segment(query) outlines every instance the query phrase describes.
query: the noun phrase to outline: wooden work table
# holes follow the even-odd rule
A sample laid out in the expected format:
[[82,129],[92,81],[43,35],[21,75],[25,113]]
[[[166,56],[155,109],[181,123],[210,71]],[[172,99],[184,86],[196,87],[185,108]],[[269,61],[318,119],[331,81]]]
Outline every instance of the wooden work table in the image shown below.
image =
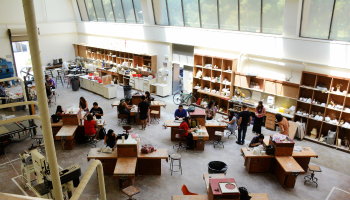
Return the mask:
[[172,200],[209,200],[209,199],[208,195],[174,195],[176,196],[172,196],[171,199]]
[[112,151],[112,153],[107,153],[99,152],[97,151],[101,149],[99,148],[92,148],[87,156],[87,160],[90,161],[91,159],[100,160],[102,164],[103,168],[104,174],[109,175],[113,175],[114,170],[117,162],[118,157],[117,150]]
[[119,179],[119,186],[122,188],[126,188],[126,187],[134,185],[134,181],[136,170],[137,158],[135,157],[120,157],[118,160],[113,173],[113,178],[115,179]]
[[58,137],[61,139],[62,149],[67,150],[73,150],[75,145],[75,133],[78,127],[77,125],[63,125],[62,127],[57,134],[56,137]]
[[141,151],[138,152],[137,163],[137,169],[138,175],[161,175],[161,160],[164,159],[168,162],[168,149],[156,149],[158,150],[148,154],[141,153]]
[[[150,105],[151,106],[150,109],[153,110],[159,111],[159,114],[156,114],[156,118],[161,118],[161,107],[165,107],[165,106],[164,102],[158,101],[152,101]],[[119,108],[120,101],[114,101],[112,104],[112,108],[115,107]],[[132,117],[133,116],[137,114],[137,110],[135,111],[130,113]],[[137,105],[139,104],[134,104],[133,102],[133,105]]]
[[275,156],[271,155],[254,155],[252,150],[248,148],[242,148],[241,151],[245,160],[244,166],[245,166],[249,174],[250,173],[266,173],[270,172],[272,163],[275,158]]
[[289,156],[276,156],[276,163],[274,171],[274,174],[282,186],[282,187],[289,188],[294,188],[297,176],[301,173],[304,172],[303,168],[295,161],[293,157]]

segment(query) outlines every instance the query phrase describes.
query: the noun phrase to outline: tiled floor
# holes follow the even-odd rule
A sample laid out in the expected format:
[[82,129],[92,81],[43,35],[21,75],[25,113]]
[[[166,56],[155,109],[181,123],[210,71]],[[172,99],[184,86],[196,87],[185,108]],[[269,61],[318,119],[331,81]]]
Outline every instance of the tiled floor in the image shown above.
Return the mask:
[[[203,178],[203,174],[208,172],[207,165],[210,161],[217,160],[225,162],[228,166],[226,177],[234,177],[239,186],[246,187],[251,193],[267,193],[271,199],[326,199],[333,187],[339,188],[345,191],[350,191],[350,154],[342,152],[310,142],[296,140],[296,145],[309,146],[318,154],[320,158],[312,158],[311,162],[321,166],[323,172],[315,174],[319,179],[319,188],[312,185],[304,185],[303,179],[304,175],[299,175],[294,189],[286,189],[282,188],[275,177],[269,174],[248,174],[244,166],[244,160],[240,153],[240,146],[235,143],[236,137],[225,138],[225,148],[218,147],[214,149],[211,141],[206,141],[205,151],[181,151],[183,174],[175,173],[171,176],[168,163],[162,159],[162,176],[139,176],[135,178],[135,185],[140,191],[135,199],[171,199],[171,195],[181,195],[181,185],[186,184],[190,191],[206,195],[206,190]],[[29,147],[35,141],[27,140],[11,144],[5,149],[6,155],[0,155],[0,192],[19,194],[33,195],[27,188],[23,191],[16,185],[23,186],[19,178],[20,172],[20,165],[19,154]],[[95,94],[82,89],[76,92],[59,85],[57,89],[57,105],[61,105],[66,108],[78,105],[79,96],[85,96],[91,108],[93,102],[98,102],[105,112],[103,118],[107,122],[106,129],[113,129],[118,135],[122,129],[117,124],[117,110],[110,105],[123,95],[122,87],[118,88],[118,98],[109,100]],[[172,146],[177,143],[170,141],[170,128],[164,130],[162,123],[168,119],[173,119],[173,113],[177,106],[172,103],[172,96],[165,98],[155,97],[167,102],[166,109],[162,108],[161,123],[148,126],[146,131],[141,131],[138,126],[134,126],[135,130],[141,137],[141,144],[157,144],[158,148],[168,148],[170,153],[174,153]],[[62,150],[61,144],[58,140],[55,145],[58,163],[62,168],[75,164],[81,165],[83,175],[92,162],[87,162],[86,156],[90,149],[83,144],[76,144],[74,151]],[[121,192],[118,186],[118,181],[109,176],[105,176],[107,199],[126,199],[125,195]],[[93,175],[80,199],[96,199],[99,192],[97,177]],[[8,110],[0,110],[1,114],[15,114],[19,116],[25,112],[14,112]],[[254,136],[249,127],[246,143]],[[275,133],[263,128],[263,133],[269,135]],[[50,109],[50,115],[57,109],[53,105]],[[21,91],[18,86],[10,89],[14,91]],[[103,147],[103,141],[98,141],[98,147]]]

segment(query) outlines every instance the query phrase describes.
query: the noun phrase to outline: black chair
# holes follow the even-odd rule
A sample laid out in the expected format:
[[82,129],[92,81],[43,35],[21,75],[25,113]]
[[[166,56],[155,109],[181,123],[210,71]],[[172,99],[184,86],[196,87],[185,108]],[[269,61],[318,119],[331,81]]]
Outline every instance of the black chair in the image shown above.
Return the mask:
[[315,183],[316,185],[316,189],[318,186],[318,182],[317,184],[318,179],[315,176],[315,172],[322,172],[320,167],[316,165],[313,165],[309,164],[308,167],[310,171],[312,171],[311,175],[308,175],[304,177],[305,180],[304,184],[305,186],[306,182]]

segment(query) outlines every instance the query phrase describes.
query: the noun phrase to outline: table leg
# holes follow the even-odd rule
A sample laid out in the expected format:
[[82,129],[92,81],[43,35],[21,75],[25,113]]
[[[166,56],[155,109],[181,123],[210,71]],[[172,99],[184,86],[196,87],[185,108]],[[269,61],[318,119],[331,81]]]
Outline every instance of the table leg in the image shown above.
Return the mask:
[[[293,157],[296,161],[303,169],[305,172],[305,174],[308,170],[308,164],[310,163],[311,157]],[[303,174],[302,172],[301,174]]]

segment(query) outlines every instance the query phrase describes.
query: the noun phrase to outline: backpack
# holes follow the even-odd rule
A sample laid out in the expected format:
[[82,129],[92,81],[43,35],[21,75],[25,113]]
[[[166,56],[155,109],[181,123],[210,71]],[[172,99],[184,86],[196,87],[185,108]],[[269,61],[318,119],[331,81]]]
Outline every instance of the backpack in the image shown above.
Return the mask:
[[197,120],[193,118],[192,117],[190,127],[193,128],[197,127],[199,124],[198,120]]
[[103,128],[99,131],[99,139],[104,139],[104,138],[106,134],[106,130],[107,129]]
[[59,117],[55,114],[54,113],[51,117],[53,123],[58,123],[60,121]]
[[253,197],[249,196],[249,194],[246,188],[244,187],[239,187],[240,197],[241,200],[249,200]]

